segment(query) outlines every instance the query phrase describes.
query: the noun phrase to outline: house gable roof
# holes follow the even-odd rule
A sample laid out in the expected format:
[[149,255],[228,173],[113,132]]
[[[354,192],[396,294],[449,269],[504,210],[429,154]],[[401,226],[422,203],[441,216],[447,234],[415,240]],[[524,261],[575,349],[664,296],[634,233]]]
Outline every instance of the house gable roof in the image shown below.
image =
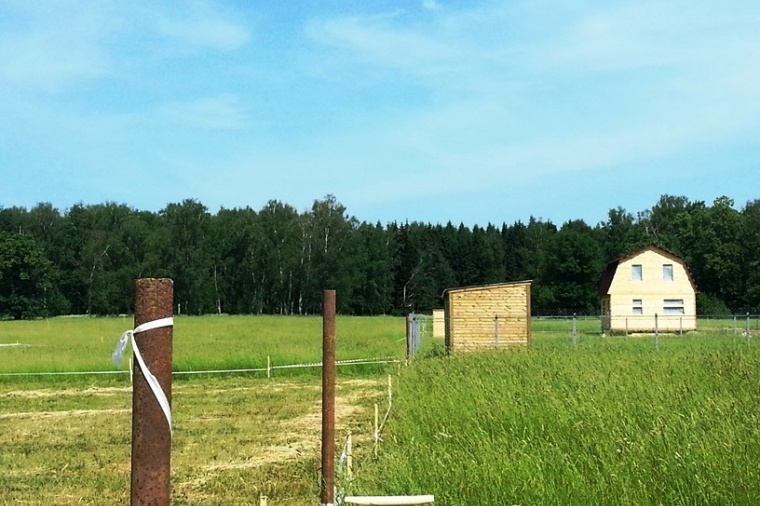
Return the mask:
[[653,244],[650,244],[621,257],[608,263],[606,268],[602,274],[598,284],[598,295],[601,297],[609,294],[609,290],[616,273],[619,264],[631,259],[647,251],[652,251],[666,257],[683,266],[695,294],[698,293],[697,287],[690,270],[683,259],[673,253],[668,251]]

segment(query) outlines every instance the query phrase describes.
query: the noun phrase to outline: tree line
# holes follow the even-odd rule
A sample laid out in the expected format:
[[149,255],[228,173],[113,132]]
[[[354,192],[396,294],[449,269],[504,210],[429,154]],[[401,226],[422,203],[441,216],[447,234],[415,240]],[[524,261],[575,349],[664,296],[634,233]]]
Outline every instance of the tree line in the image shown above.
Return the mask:
[[760,200],[753,200],[737,210],[729,197],[720,197],[710,205],[681,196],[663,195],[651,209],[633,214],[620,207],[609,211],[606,221],[592,225],[574,219],[559,226],[533,216],[525,223],[477,226],[412,222],[386,224],[359,222],[330,194],[303,212],[274,199],[259,210],[248,208],[222,209],[213,214],[199,201],[190,199],[168,205],[157,213],[137,210],[122,204],[75,205],[64,212],[45,202],[28,209],[19,207],[0,208],[0,317],[21,319],[69,314],[110,315],[132,312],[135,278],[168,277],[175,281],[175,313],[313,314],[321,312],[322,289],[336,289],[339,313],[361,315],[398,314],[441,307],[445,288],[533,279],[531,296],[534,313],[598,313],[597,282],[606,263],[645,245],[653,243],[686,259],[699,289],[698,311],[708,315],[760,309]]

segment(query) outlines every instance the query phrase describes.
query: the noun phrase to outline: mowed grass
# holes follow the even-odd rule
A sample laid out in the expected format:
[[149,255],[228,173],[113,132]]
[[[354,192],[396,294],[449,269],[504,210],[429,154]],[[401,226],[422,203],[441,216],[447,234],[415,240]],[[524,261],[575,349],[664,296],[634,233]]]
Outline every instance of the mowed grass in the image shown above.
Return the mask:
[[757,379],[760,372],[760,349],[732,336],[663,336],[656,351],[652,336],[622,338],[585,335],[573,348],[568,333],[534,335],[534,349],[527,351],[500,351],[417,361],[403,371],[380,458],[365,467],[354,484],[354,494],[434,494],[439,505],[567,504],[760,504],[760,396]]
[[[172,499],[174,505],[258,505],[260,495],[267,495],[271,504],[297,506],[318,502],[319,488],[321,383],[319,377],[308,376],[271,380],[249,376],[231,376],[175,381],[173,386]],[[129,504],[130,484],[131,418],[131,387],[123,381],[100,377],[93,380],[34,381],[0,384],[0,505]],[[362,458],[371,448],[373,405],[384,397],[387,377],[375,375],[363,378],[339,376],[336,387],[336,415],[337,451],[348,430],[353,431],[357,457]]]
[[[270,380],[265,373],[174,376],[173,387],[172,503],[184,505],[230,505],[259,504],[259,495],[270,496],[270,504],[299,505],[316,502],[319,495],[321,368],[274,370]],[[128,375],[0,375],[0,504],[125,504],[129,501],[131,418],[131,388]],[[268,354],[274,366],[321,361],[322,325],[321,317],[176,317],[173,342],[174,370],[181,371],[266,367]],[[109,359],[119,335],[132,326],[131,318],[60,318],[29,322],[0,322],[0,344],[19,343],[25,346],[0,346],[0,369],[2,373],[99,371],[115,370]],[[373,405],[386,397],[387,371],[397,371],[397,365],[338,367],[337,398],[337,446],[350,428],[355,435],[357,457],[364,453],[372,436]],[[339,316],[336,323],[337,359],[404,356],[404,320],[399,318],[355,318]]]
[[[192,371],[216,369],[266,368],[268,355],[273,366],[320,362],[322,354],[322,318],[318,316],[291,317],[281,316],[206,316],[202,317],[176,317],[173,338],[173,367],[175,371]],[[105,318],[68,318],[64,317],[37,321],[0,321],[0,344],[20,344],[12,346],[0,346],[0,373],[102,371],[112,371],[115,367],[111,362],[111,354],[120,335],[134,325],[131,317]],[[336,356],[338,360],[386,357],[402,357],[405,352],[405,327],[403,318],[385,317],[369,317],[363,318],[338,316],[336,323]],[[125,360],[122,369],[128,368]]]

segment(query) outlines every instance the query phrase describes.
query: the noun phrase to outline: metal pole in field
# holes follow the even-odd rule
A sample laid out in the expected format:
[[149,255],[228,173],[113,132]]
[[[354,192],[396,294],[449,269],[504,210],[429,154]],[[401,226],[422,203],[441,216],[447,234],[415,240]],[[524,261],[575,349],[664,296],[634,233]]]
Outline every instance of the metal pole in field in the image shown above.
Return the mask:
[[655,313],[655,340],[656,350],[659,350],[659,334],[658,319],[658,315],[659,314]]
[[735,315],[733,316],[734,330],[734,335],[738,334],[737,333],[737,316]]
[[412,338],[411,334],[412,328],[412,315],[407,313],[406,320],[406,335],[407,355],[407,359],[411,358],[412,346],[411,340]]
[[746,321],[746,335],[747,345],[749,348],[750,344],[750,339],[751,335],[750,330],[750,314],[751,313],[747,312]]
[[572,340],[573,346],[576,346],[577,326],[576,325],[576,313],[573,313],[572,324]]
[[497,349],[499,345],[499,332],[498,319],[498,315],[494,315],[494,345]]
[[323,290],[323,344],[322,405],[322,431],[321,464],[322,473],[321,488],[321,506],[330,506],[334,505],[334,462],[335,428],[335,327],[336,299],[334,290]]
[[[170,470],[171,430],[164,413],[141,368],[135,366],[133,383],[132,424],[131,486],[131,506],[146,505],[168,506],[170,502]],[[149,371],[157,380],[167,399],[171,404],[172,368],[172,349],[173,327],[167,326],[134,334],[134,341]],[[173,283],[171,279],[148,279],[136,279],[134,320],[135,328],[149,322],[172,317],[173,305]]]
[[374,453],[376,457],[378,455],[379,435],[379,408],[377,403],[374,404],[374,432],[373,436],[374,440]]
[[629,332],[628,329],[628,319],[626,316],[625,323],[625,336],[627,337]]
[[347,472],[346,475],[349,482],[353,480],[353,464],[352,433],[349,431],[346,444],[346,468]]

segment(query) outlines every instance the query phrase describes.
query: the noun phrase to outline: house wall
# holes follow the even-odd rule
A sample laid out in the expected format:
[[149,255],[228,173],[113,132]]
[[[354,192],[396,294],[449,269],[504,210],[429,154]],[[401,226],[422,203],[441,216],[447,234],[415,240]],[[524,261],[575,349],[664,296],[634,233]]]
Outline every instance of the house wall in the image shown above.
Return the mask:
[[524,282],[449,290],[446,295],[446,344],[452,351],[484,349],[498,347],[526,347],[531,345],[530,318],[530,282]]
[[[653,331],[655,327],[655,314],[659,315],[657,325],[660,331],[687,331],[696,329],[696,301],[695,292],[683,263],[676,259],[651,250],[647,250],[634,257],[620,262],[608,292],[610,313],[609,330],[616,331]],[[683,314],[668,314],[664,304],[665,299],[683,299]],[[673,265],[673,280],[663,280],[663,264]],[[634,280],[632,274],[632,265],[642,265],[642,280]],[[634,299],[641,300],[641,316],[634,313]]]

